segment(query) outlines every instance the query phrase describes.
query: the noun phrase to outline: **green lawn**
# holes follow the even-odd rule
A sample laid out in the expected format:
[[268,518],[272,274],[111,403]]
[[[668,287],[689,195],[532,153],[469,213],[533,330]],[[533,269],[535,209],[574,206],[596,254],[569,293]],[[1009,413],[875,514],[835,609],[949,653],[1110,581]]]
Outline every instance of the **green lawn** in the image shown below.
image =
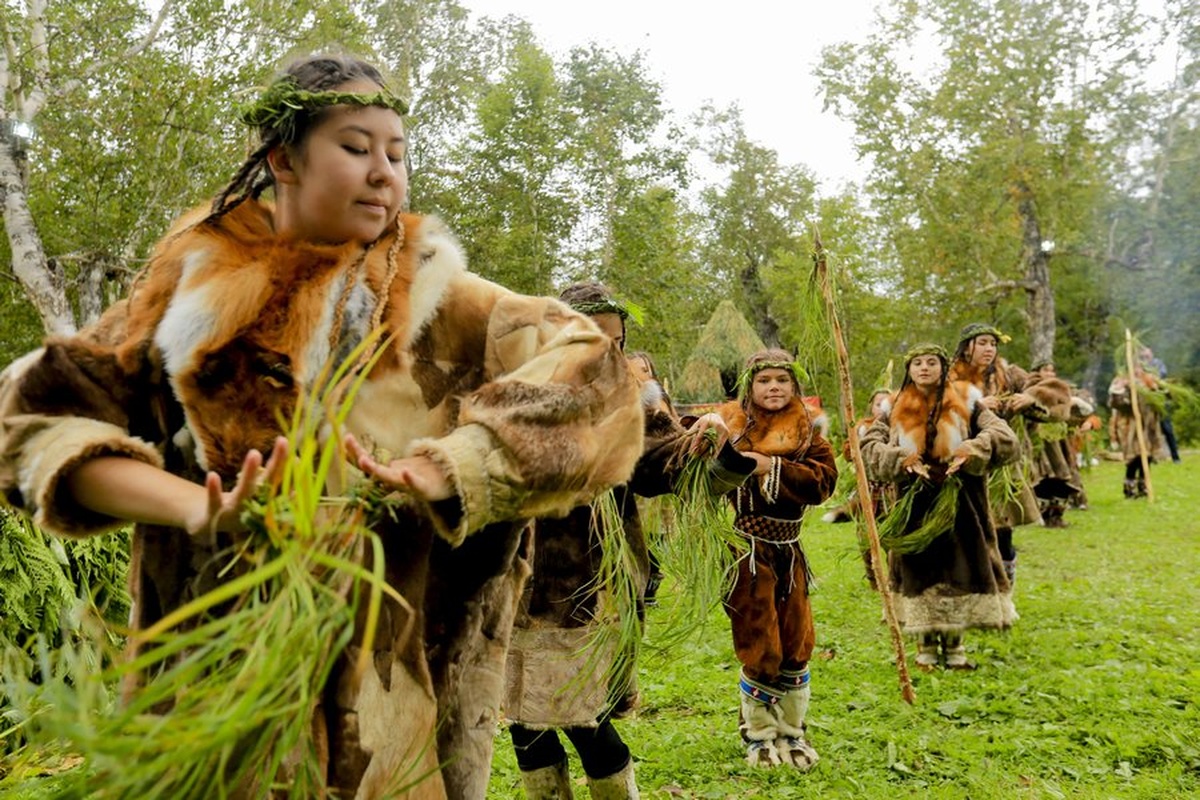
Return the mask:
[[[856,798],[1179,798],[1200,796],[1200,644],[1200,550],[1193,507],[1200,494],[1200,452],[1191,451],[1182,462],[1154,468],[1155,504],[1121,497],[1121,465],[1105,461],[1085,476],[1091,509],[1068,512],[1069,529],[1020,528],[1015,537],[1020,553],[1015,597],[1021,618],[1010,633],[970,633],[966,644],[980,668],[972,673],[913,674],[918,701],[911,708],[901,700],[886,627],[880,623],[880,606],[865,581],[852,526],[811,522],[804,543],[820,583],[814,596],[819,656],[813,660],[810,737],[822,760],[806,775],[786,768],[757,772],[744,765],[737,731],[737,672],[724,616],[718,610],[695,643],[642,659],[642,707],[638,718],[616,723],[634,752],[643,796],[665,798],[851,797]],[[499,735],[489,797],[523,797],[507,733]],[[572,775],[583,775],[573,757]],[[576,794],[588,796],[581,779]]]

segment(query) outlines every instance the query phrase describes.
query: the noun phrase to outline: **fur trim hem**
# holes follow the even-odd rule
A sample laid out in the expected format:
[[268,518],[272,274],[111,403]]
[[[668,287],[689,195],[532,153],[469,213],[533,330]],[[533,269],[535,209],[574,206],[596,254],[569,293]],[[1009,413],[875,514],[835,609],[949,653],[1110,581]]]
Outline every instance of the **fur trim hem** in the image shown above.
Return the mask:
[[1019,618],[1010,593],[994,593],[948,594],[951,588],[943,583],[927,589],[918,597],[897,596],[897,614],[906,633],[956,633],[971,628],[1008,629]]
[[35,524],[48,532],[71,538],[83,538],[105,532],[125,525],[127,521],[89,510],[75,502],[65,490],[64,477],[90,459],[105,456],[128,457],[160,468],[164,467],[161,456],[153,446],[109,423],[81,418],[64,419],[32,439],[27,445],[27,452],[36,453],[20,481],[21,491],[27,503],[32,500]]

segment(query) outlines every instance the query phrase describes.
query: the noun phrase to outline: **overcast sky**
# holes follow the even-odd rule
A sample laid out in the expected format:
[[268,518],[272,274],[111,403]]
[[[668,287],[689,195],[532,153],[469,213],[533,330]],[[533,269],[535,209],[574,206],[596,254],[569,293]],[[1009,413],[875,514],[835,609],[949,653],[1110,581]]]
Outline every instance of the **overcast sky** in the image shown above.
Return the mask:
[[823,46],[841,41],[863,41],[869,29],[875,0],[792,1],[744,0],[722,4],[668,0],[607,0],[603,2],[570,2],[566,0],[459,0],[476,15],[499,18],[511,14],[529,20],[542,45],[556,55],[591,41],[627,54],[642,50],[651,77],[662,83],[666,104],[682,118],[708,101],[721,108],[736,102],[741,108],[749,138],[778,151],[782,162],[807,165],[831,192],[846,180],[860,181],[864,177],[849,142],[851,128],[829,113],[823,114],[812,72]]

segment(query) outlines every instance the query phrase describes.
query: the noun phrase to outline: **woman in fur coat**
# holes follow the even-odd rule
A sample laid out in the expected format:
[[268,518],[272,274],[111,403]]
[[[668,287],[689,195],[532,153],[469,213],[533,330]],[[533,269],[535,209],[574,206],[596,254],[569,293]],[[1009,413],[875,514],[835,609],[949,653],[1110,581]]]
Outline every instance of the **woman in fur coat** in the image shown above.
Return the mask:
[[957,500],[943,530],[932,531],[933,540],[917,552],[889,553],[890,586],[897,599],[897,614],[905,631],[918,636],[917,666],[925,671],[937,668],[940,658],[947,669],[973,669],[966,656],[962,633],[968,628],[1008,628],[1017,617],[1011,598],[1011,587],[1003,569],[989,510],[987,476],[990,469],[1013,461],[1018,455],[1017,439],[1008,425],[983,404],[981,392],[969,384],[947,380],[948,358],[939,345],[929,344],[913,348],[905,357],[905,377],[887,412],[872,425],[861,445],[869,478],[895,483],[902,500],[891,513],[897,514],[907,499],[912,502],[903,533],[914,533],[926,523],[952,475],[958,483]]
[[834,491],[838,475],[832,446],[815,431],[811,412],[803,401],[793,357],[784,350],[768,349],[751,356],[739,382],[739,398],[716,409],[727,424],[735,448],[757,464],[749,481],[728,495],[735,511],[734,529],[748,541],[749,552],[739,561],[734,586],[724,605],[731,622],[735,653],[742,666],[740,678],[740,726],[750,765],[768,767],[784,764],[806,771],[819,759],[806,737],[805,721],[810,695],[808,664],[816,641],[809,595],[809,569],[799,538],[805,508],[822,503]]
[[1009,337],[987,323],[970,323],[961,330],[949,377],[953,381],[966,381],[982,392],[984,406],[1012,425],[1020,440],[1020,458],[1005,496],[994,498],[993,514],[995,521],[999,548],[1010,583],[1015,582],[1017,551],[1013,543],[1013,528],[1041,522],[1040,509],[1029,479],[1034,453],[1030,436],[1024,429],[1029,424],[1047,421],[1048,410],[1031,395],[1022,391],[1029,377],[1025,370],[1008,362],[998,354],[1000,345],[1009,341]]
[[[520,603],[506,675],[505,715],[513,722],[509,727],[526,795],[531,800],[567,800],[573,796],[566,751],[558,734],[560,729],[579,754],[592,799],[599,800],[630,800],[639,796],[631,754],[612,722],[636,704],[636,643],[625,651],[597,654],[589,647],[597,642],[597,626],[614,624],[613,619],[599,618],[607,604],[603,596],[620,588],[600,585],[603,545],[598,539],[602,513],[592,505],[582,505],[563,518],[541,518],[534,523],[533,572]],[[727,445],[728,431],[723,420],[713,413],[702,416],[686,430],[680,423],[657,381],[642,371],[640,381],[645,420],[644,450],[629,482],[613,490],[631,573],[623,577],[633,585],[639,622],[644,612],[643,599],[650,572],[650,558],[636,499],[674,492],[681,470],[707,428],[718,430],[716,454],[708,469],[715,485],[722,492],[745,481],[756,465]],[[624,343],[627,310],[602,283],[588,282],[568,286],[559,299],[590,317],[615,341]]]
[[528,518],[567,511],[629,477],[642,449],[643,411],[619,346],[587,318],[554,299],[520,296],[467,272],[458,242],[438,220],[399,212],[406,201],[404,108],[372,65],[340,56],[315,56],[295,62],[244,115],[263,141],[214,204],[182,218],[154,250],[144,280],[90,332],[54,339],[7,367],[0,381],[0,482],[5,498],[54,534],[85,538],[135,521],[132,561],[135,628],[145,628],[221,583],[242,528],[242,510],[262,477],[271,480],[288,456],[281,423],[379,326],[391,337],[354,398],[346,423],[348,458],[398,500],[378,524],[387,582],[408,602],[385,600],[365,673],[350,667],[365,644],[357,631],[315,702],[312,721],[324,792],[341,797],[388,797],[397,777],[422,776],[405,797],[484,798],[512,621],[528,568],[521,561]]
[[1135,381],[1133,385],[1138,387],[1140,401],[1138,410],[1141,422],[1141,442],[1139,442],[1137,421],[1134,415],[1131,383],[1127,374],[1119,374],[1114,377],[1108,389],[1108,404],[1111,411],[1110,426],[1110,444],[1119,449],[1126,468],[1123,487],[1124,495],[1127,499],[1144,497],[1147,493],[1141,447],[1144,442],[1148,464],[1167,457],[1169,453],[1161,427],[1161,417],[1151,403],[1145,402],[1144,396],[1161,390],[1159,380],[1139,362],[1135,366]]

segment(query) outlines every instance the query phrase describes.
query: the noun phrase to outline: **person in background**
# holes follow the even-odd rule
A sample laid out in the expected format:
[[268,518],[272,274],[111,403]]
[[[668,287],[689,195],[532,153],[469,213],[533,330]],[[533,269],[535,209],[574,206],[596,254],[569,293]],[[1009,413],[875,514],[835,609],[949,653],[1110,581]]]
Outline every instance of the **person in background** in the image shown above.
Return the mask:
[[1000,555],[989,508],[988,471],[1019,458],[1019,442],[1010,427],[986,406],[981,391],[967,382],[947,381],[948,361],[945,350],[937,344],[922,344],[905,353],[905,378],[889,407],[864,436],[863,455],[871,479],[895,483],[899,496],[910,495],[911,509],[902,532],[908,536],[928,524],[943,492],[951,491],[950,478],[958,482],[952,515],[940,523],[944,528],[929,532],[932,541],[906,552],[889,553],[889,578],[902,628],[918,637],[917,668],[930,672],[940,665],[952,670],[975,669],[965,652],[964,633],[968,628],[1007,629],[1017,618],[1009,582]]
[[[616,604],[610,598],[622,588],[600,585],[604,535],[622,536],[632,569],[617,578],[629,582],[635,600],[639,631],[650,561],[635,496],[656,496],[674,491],[678,475],[690,454],[704,452],[719,491],[744,482],[755,462],[740,456],[726,443],[728,431],[723,419],[713,414],[704,415],[685,431],[661,395],[643,380],[644,445],[631,480],[613,491],[613,502],[620,515],[620,531],[602,531],[603,513],[594,505],[579,505],[563,518],[539,518],[534,524],[532,574],[520,603],[507,665],[504,709],[526,796],[532,800],[572,798],[567,753],[557,733],[560,729],[578,752],[592,797],[598,800],[625,800],[639,797],[631,752],[612,722],[636,706],[637,643],[619,642],[612,652],[596,653],[597,628],[615,623],[607,615]],[[589,316],[620,348],[624,346],[627,310],[602,283],[582,282],[567,287],[559,298],[571,308]],[[717,441],[710,450],[703,443],[703,433],[710,428],[717,430]]]
[[998,545],[1010,583],[1015,583],[1017,550],[1013,542],[1013,529],[1018,526],[1039,523],[1041,519],[1036,497],[1026,477],[1033,457],[1033,449],[1026,425],[1047,420],[1047,410],[1030,395],[1020,390],[1028,378],[1028,373],[999,356],[999,346],[1010,339],[993,325],[977,322],[968,324],[960,331],[959,340],[950,369],[949,379],[953,381],[966,381],[983,392],[983,405],[1012,426],[1021,443],[1021,457],[1012,472],[1010,486],[992,500]]
[[[1179,463],[1181,459],[1171,417],[1171,397],[1168,389],[1165,399],[1164,412],[1161,416],[1160,425],[1163,437],[1173,463]],[[1143,347],[1140,352],[1140,359],[1147,373],[1157,377],[1161,380],[1167,377],[1167,368],[1165,364],[1160,358],[1156,357],[1150,347]]]
[[815,643],[808,563],[799,539],[804,510],[829,498],[837,482],[837,469],[831,445],[816,431],[813,413],[803,401],[797,366],[788,352],[769,348],[750,356],[739,382],[739,398],[721,405],[716,411],[727,423],[736,450],[756,463],[752,478],[727,496],[735,511],[734,530],[747,540],[749,550],[738,563],[734,585],[724,604],[730,620],[736,656],[740,663],[740,728],[749,765],[764,767],[786,765],[807,771],[819,758],[807,737],[805,721],[810,701],[809,664]]

